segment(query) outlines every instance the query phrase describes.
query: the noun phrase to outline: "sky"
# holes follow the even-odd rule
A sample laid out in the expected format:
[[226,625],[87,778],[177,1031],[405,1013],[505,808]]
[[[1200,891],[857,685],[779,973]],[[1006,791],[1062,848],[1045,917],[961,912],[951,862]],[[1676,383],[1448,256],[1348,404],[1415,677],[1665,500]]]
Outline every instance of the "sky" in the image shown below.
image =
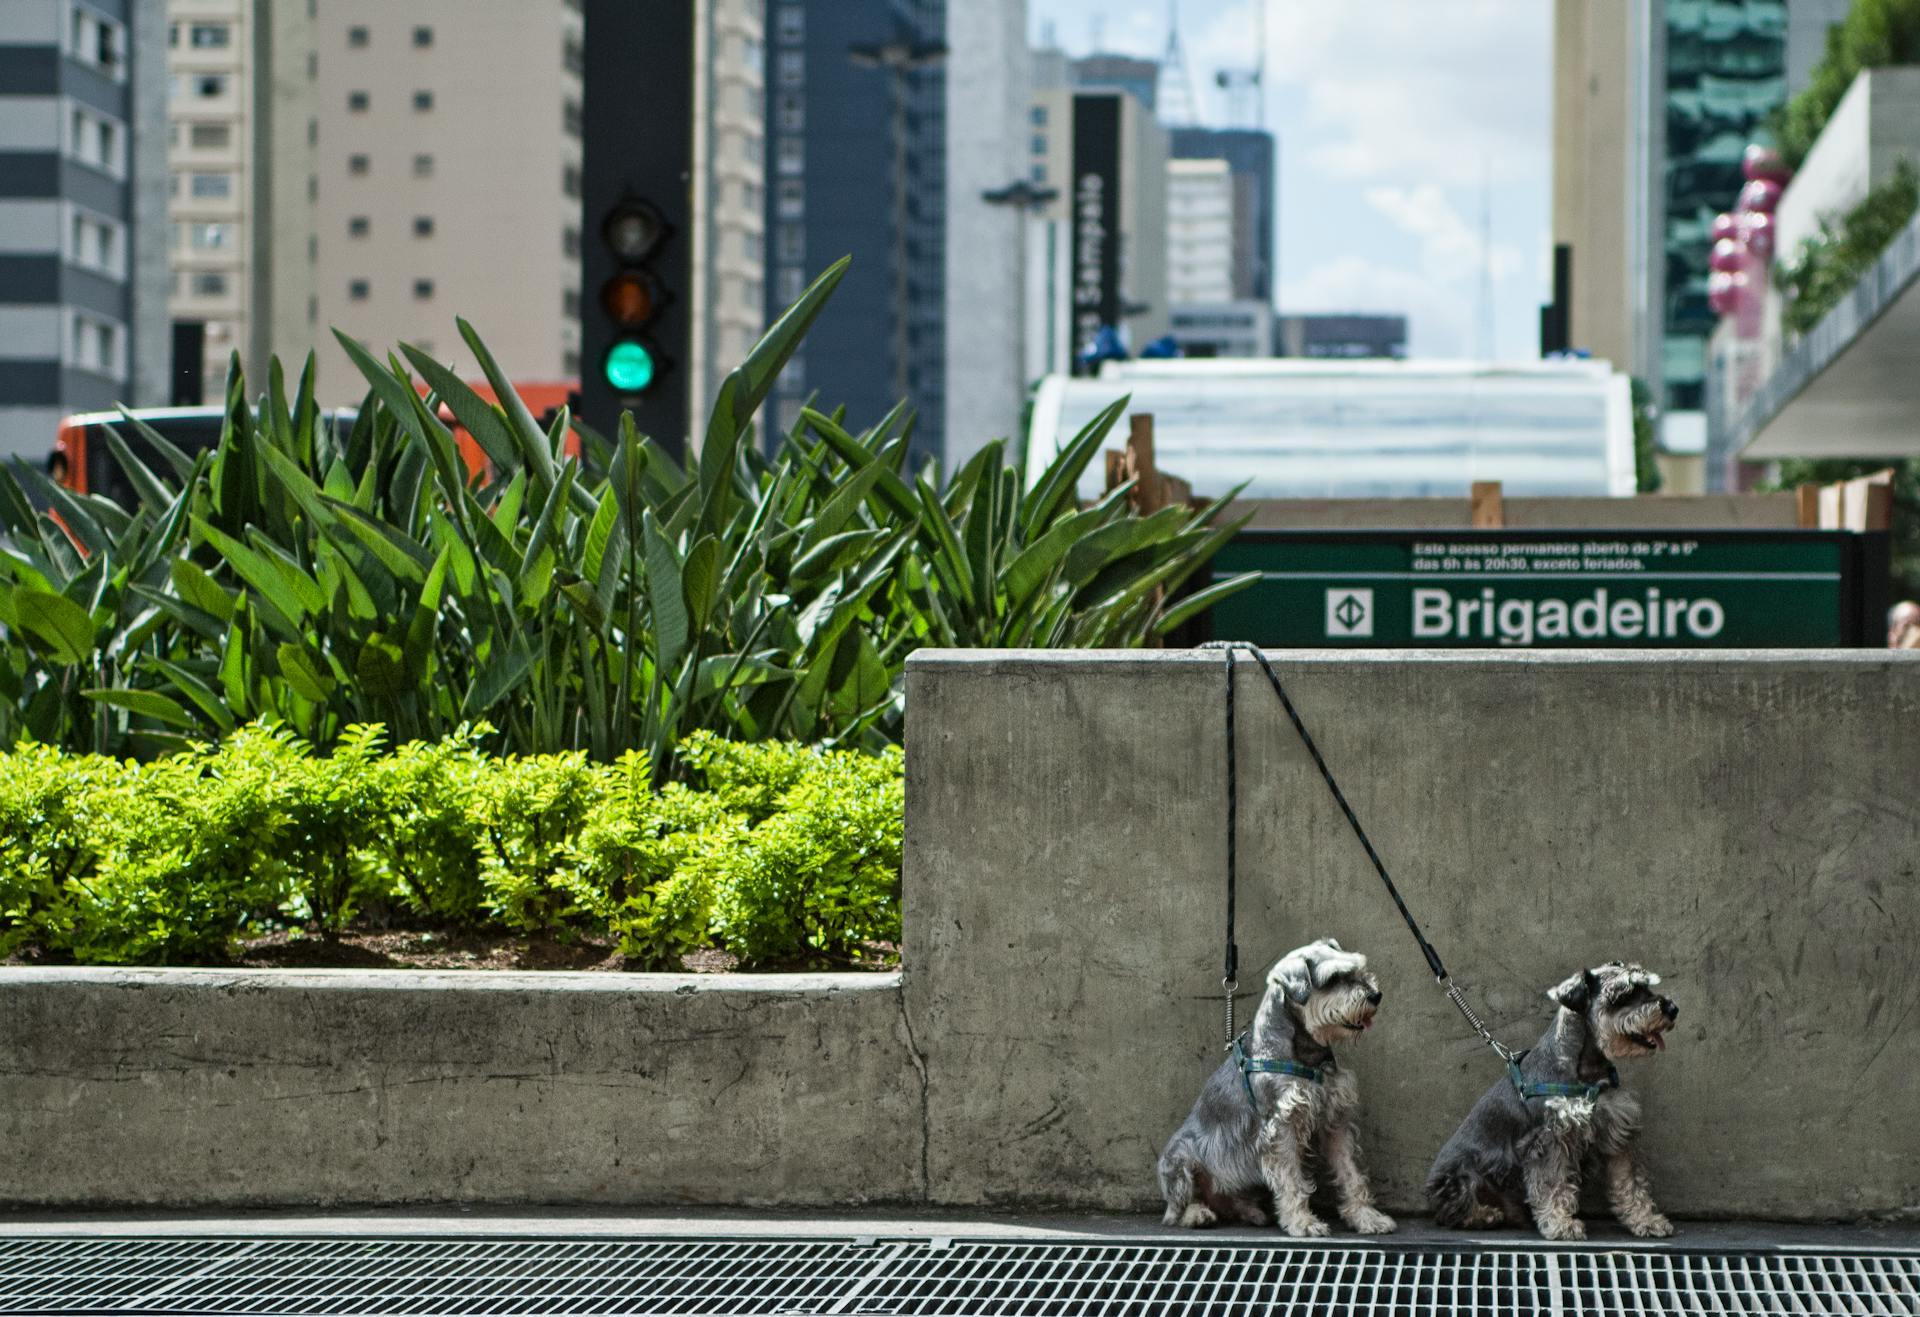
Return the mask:
[[[1215,85],[1215,71],[1252,65],[1255,4],[1266,3],[1266,127],[1277,135],[1279,164],[1278,303],[1282,311],[1375,311],[1407,314],[1412,355],[1484,357],[1488,338],[1482,306],[1490,304],[1492,355],[1506,360],[1537,357],[1538,307],[1550,298],[1550,5],[1541,0],[1174,0],[1191,79],[1208,126],[1239,126],[1251,122],[1252,108],[1243,92],[1236,108]],[[1095,48],[1159,58],[1167,43],[1169,0],[1027,0],[1035,45],[1048,38],[1076,56]],[[1492,297],[1483,299],[1483,265],[1491,266]]]

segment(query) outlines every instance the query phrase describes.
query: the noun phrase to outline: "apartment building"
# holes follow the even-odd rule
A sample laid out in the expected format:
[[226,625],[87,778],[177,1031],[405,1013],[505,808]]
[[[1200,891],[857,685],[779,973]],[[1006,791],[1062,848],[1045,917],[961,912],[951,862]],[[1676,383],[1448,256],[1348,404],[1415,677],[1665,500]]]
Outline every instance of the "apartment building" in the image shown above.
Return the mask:
[[765,181],[766,177],[765,0],[708,0],[703,30],[704,106],[696,126],[696,156],[704,178],[707,206],[694,266],[704,274],[703,318],[694,347],[695,377],[691,407],[699,434],[699,422],[727,373],[742,362],[767,324]]
[[1167,198],[1167,278],[1170,303],[1176,308],[1186,304],[1226,302],[1234,298],[1234,212],[1233,177],[1227,161],[1220,159],[1172,159],[1168,161]]
[[186,405],[221,401],[231,354],[249,350],[252,294],[253,124],[252,0],[169,0],[168,9],[169,135],[168,139],[171,362],[169,402]]
[[158,0],[9,0],[0,30],[0,455],[43,459],[52,447],[59,417],[68,412],[164,402],[166,385],[165,124],[164,12]]

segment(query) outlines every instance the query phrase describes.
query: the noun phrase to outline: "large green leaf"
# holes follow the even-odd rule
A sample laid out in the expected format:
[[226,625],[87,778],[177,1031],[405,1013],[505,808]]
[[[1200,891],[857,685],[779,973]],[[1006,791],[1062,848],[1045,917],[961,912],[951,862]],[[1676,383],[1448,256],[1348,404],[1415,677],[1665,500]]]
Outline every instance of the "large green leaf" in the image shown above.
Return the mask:
[[1021,519],[1023,538],[1030,542],[1048,525],[1063,503],[1069,501],[1084,469],[1099,451],[1107,435],[1126,410],[1131,396],[1122,396],[1087,423],[1045,469],[1040,480],[1028,494],[1023,505]]
[[161,693],[147,690],[91,688],[82,692],[87,698],[102,704],[124,709],[137,715],[151,718],[177,726],[189,728],[195,726],[195,721],[178,702]]
[[674,549],[648,513],[644,523],[647,586],[658,667],[665,672],[674,672],[688,644],[689,625],[679,561]]
[[59,664],[76,665],[89,661],[95,653],[95,626],[87,610],[64,596],[26,588],[15,591],[12,610],[20,628]]

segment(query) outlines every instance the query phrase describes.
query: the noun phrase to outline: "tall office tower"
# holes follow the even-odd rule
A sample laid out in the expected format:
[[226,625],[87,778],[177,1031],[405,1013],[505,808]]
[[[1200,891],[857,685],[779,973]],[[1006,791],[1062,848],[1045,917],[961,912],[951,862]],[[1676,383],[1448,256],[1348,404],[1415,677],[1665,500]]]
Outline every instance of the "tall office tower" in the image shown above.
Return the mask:
[[763,441],[777,444],[811,395],[827,410],[844,405],[855,430],[875,423],[904,397],[916,411],[915,459],[941,454],[946,414],[946,150],[946,0],[767,0],[770,36],[767,107],[771,165],[766,205],[769,257],[768,318],[779,316],[822,269],[850,254],[853,266],[778,382]]
[[1091,91],[1121,91],[1131,96],[1151,114],[1157,112],[1161,65],[1155,60],[1111,53],[1095,53],[1070,61],[1069,71],[1070,85],[1077,89]]
[[169,348],[166,319],[165,16],[160,0],[9,0],[0,29],[0,454],[43,459],[52,447],[59,417],[68,412],[164,402]]
[[1233,194],[1231,170],[1224,159],[1184,160],[1176,158],[1168,161],[1167,200],[1167,277],[1169,302],[1174,306],[1195,303],[1219,303],[1232,300],[1234,292]]
[[1277,278],[1276,240],[1277,190],[1276,142],[1273,134],[1261,129],[1239,128],[1176,127],[1169,130],[1170,154],[1178,160],[1226,160],[1231,172],[1233,216],[1232,231],[1233,300],[1271,301]]
[[[600,237],[580,234],[582,15],[569,0],[415,0],[401,7],[384,0],[328,0],[316,8],[308,51],[278,51],[273,77],[310,95],[317,156],[308,195],[317,227],[305,254],[314,271],[307,340],[318,347],[322,393],[335,402],[360,394],[362,378],[328,331],[334,327],[383,351],[404,339],[468,377],[478,374],[474,358],[456,332],[455,316],[469,319],[502,366],[518,381],[564,381],[579,377],[579,243]],[[275,261],[298,261],[303,253],[282,250]],[[275,343],[283,354],[307,344]]]
[[168,163],[172,176],[168,229],[172,269],[170,305],[173,344],[169,402],[191,405],[222,400],[230,354],[247,351],[251,338],[254,191],[259,182],[253,170],[253,0],[169,0],[167,59],[171,91]]
[[694,435],[703,434],[705,414],[727,373],[743,361],[767,324],[765,183],[767,179],[764,0],[705,0],[701,13],[704,23],[697,41],[707,77],[697,84],[705,100],[696,119],[695,139],[706,204],[694,255],[697,276],[705,281],[701,318],[694,335],[695,378],[691,401]]

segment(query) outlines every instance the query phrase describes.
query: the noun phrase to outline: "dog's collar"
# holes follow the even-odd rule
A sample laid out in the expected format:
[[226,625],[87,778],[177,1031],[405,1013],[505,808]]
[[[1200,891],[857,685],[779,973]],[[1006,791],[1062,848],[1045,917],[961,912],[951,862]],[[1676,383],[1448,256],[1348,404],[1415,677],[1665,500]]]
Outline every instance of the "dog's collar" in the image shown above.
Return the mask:
[[1519,1063],[1529,1054],[1526,1050],[1509,1057],[1507,1064],[1510,1077],[1521,1099],[1533,1098],[1576,1097],[1591,1101],[1597,1099],[1607,1089],[1619,1087],[1620,1082],[1616,1067],[1609,1063],[1606,1076],[1591,1083],[1567,1083],[1544,1081],[1527,1081],[1522,1075]]
[[1251,1057],[1246,1052],[1239,1037],[1230,1045],[1234,1062],[1241,1073],[1250,1105],[1257,1106],[1251,1083],[1252,1073],[1277,1073],[1303,1079],[1316,1084],[1324,1083],[1323,1069],[1284,1059]]

